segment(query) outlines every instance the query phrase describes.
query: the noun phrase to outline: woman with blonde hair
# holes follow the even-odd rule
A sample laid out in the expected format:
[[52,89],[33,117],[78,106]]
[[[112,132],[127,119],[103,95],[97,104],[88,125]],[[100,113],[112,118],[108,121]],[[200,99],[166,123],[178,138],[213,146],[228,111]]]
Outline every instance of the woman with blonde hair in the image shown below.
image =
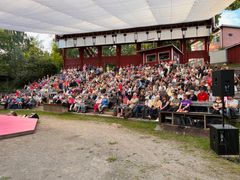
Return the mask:
[[157,115],[159,110],[162,105],[162,103],[160,99],[160,96],[158,95],[152,100],[150,100],[149,105],[150,108],[149,113],[149,118],[151,118],[151,119],[155,116]]

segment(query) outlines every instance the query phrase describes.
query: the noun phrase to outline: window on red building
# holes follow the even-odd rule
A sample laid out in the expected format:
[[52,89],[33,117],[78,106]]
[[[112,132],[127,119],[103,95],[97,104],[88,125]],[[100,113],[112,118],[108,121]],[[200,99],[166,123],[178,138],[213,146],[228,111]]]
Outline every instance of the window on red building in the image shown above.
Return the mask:
[[159,55],[159,60],[162,61],[166,60],[170,60],[170,52],[168,51],[164,52],[160,52]]
[[147,55],[146,56],[146,63],[154,62],[158,59],[157,58],[156,54],[149,54]]

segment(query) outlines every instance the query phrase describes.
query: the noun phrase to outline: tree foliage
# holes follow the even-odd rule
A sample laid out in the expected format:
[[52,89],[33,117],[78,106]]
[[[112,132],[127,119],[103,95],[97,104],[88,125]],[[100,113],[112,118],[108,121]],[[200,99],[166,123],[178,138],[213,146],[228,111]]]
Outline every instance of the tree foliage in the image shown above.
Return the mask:
[[[240,8],[240,0],[235,0],[230,6],[225,9],[228,10],[232,11],[236,10]],[[215,17],[215,22],[218,26],[219,22],[220,17],[221,19],[221,14],[217,14]]]
[[78,48],[70,48],[72,49],[67,49],[66,52],[67,54],[65,55],[69,58],[78,58],[79,56],[79,52]]
[[[52,52],[50,53],[44,51],[39,47],[39,43],[35,38],[29,37],[23,32],[4,30],[0,30],[0,90],[4,90],[8,89],[9,85],[10,84],[12,88],[16,88],[25,84],[29,82],[36,81],[44,76],[48,74],[53,74],[57,73],[60,69],[62,65],[62,58],[55,44],[52,45]],[[8,80],[9,82],[8,86],[6,83]]]
[[116,45],[111,45],[113,46],[103,46],[102,49],[102,55],[105,56],[116,56]]
[[240,8],[240,0],[236,0],[225,10],[236,10]]
[[123,44],[125,45],[121,45],[121,54],[124,55],[135,55],[136,53],[136,44]]

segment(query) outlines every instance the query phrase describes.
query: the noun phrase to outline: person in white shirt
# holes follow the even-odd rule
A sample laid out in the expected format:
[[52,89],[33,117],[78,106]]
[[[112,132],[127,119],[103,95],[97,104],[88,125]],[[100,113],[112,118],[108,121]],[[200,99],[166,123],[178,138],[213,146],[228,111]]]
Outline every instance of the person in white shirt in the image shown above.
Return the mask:
[[232,118],[236,118],[236,113],[238,110],[238,100],[237,100],[230,96],[228,96],[226,102],[225,106],[226,110],[226,116],[231,119]]

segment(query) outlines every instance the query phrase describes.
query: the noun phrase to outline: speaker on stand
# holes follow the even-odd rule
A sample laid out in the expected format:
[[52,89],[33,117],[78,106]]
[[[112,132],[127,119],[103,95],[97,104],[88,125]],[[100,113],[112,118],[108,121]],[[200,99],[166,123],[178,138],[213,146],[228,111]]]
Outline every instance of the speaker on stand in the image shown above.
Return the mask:
[[221,70],[219,71],[214,71],[212,75],[212,90],[213,96],[220,96],[222,100],[222,124],[214,125],[210,125],[210,146],[212,150],[216,152],[216,154],[221,155],[239,155],[239,129],[234,127],[230,125],[225,125],[224,122],[224,110],[225,106],[224,101],[224,96],[234,96],[234,70]]

